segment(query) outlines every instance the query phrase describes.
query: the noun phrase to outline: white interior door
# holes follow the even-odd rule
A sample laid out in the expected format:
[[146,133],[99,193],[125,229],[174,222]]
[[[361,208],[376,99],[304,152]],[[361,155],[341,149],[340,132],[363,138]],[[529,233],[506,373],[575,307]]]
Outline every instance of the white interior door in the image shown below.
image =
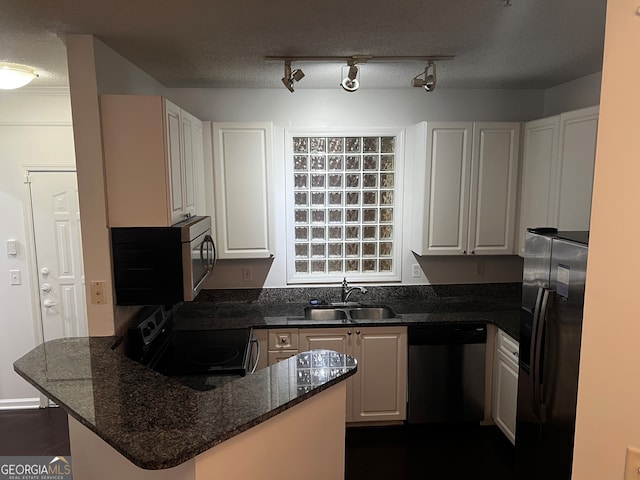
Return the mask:
[[43,337],[44,341],[65,337],[84,336],[88,334],[78,196],[76,175],[75,171],[29,172],[29,179],[38,282]]

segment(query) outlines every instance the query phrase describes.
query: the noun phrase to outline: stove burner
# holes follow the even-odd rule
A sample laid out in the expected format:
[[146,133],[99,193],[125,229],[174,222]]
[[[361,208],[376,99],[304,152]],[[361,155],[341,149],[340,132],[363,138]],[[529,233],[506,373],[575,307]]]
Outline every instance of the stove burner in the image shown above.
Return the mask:
[[203,345],[190,351],[187,357],[188,361],[194,364],[202,366],[220,366],[228,363],[234,360],[240,355],[240,351],[234,347],[222,345]]

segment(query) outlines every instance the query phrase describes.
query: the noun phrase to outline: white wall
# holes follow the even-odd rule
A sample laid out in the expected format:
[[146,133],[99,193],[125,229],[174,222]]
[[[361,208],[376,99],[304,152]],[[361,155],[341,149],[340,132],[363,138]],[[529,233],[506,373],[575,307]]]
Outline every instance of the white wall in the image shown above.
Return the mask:
[[[0,323],[0,408],[38,406],[38,395],[35,389],[13,371],[13,362],[34,347],[41,337],[30,287],[31,276],[30,268],[32,259],[28,256],[27,201],[27,188],[24,182],[25,166],[73,165],[75,161],[68,89],[34,89],[29,87],[16,91],[0,93],[0,243],[1,247],[0,262],[0,302],[1,307]],[[9,273],[11,269],[21,270],[22,284],[18,286],[9,285]],[[18,244],[18,255],[14,257],[7,255],[5,246],[8,239],[15,239]]]
[[544,99],[544,116],[549,116],[564,112],[597,105],[600,103],[600,93],[602,77],[602,72],[598,72],[545,90]]

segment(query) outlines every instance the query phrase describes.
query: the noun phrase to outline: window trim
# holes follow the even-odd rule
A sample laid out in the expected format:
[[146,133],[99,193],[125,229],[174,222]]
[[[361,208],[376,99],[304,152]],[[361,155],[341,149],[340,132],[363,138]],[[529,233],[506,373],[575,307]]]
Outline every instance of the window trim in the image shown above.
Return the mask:
[[[403,201],[404,197],[405,135],[405,129],[394,127],[364,127],[360,128],[347,127],[343,128],[285,128],[284,132],[285,140],[285,196],[286,254],[286,283],[304,285],[331,283],[341,282],[346,275],[350,282],[373,283],[400,282],[402,278],[403,223],[404,215]],[[348,137],[350,136],[358,137],[377,136],[396,136],[394,180],[394,235],[393,240],[394,250],[392,255],[393,267],[392,271],[387,273],[349,273],[313,275],[315,274],[296,275],[295,268],[294,177],[293,175],[294,167],[293,137]]]

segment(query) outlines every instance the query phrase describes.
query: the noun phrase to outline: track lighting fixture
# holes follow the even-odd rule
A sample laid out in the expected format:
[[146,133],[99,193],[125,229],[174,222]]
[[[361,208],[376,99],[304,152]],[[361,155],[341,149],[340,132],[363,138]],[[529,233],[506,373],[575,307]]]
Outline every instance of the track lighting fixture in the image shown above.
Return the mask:
[[359,82],[357,76],[359,71],[357,66],[356,66],[354,61],[351,61],[348,63],[349,69],[347,76],[342,80],[341,85],[344,90],[348,92],[355,92],[359,87]]
[[[423,87],[427,92],[431,92],[435,89],[436,85],[436,66],[435,61],[429,60],[427,66],[424,71],[419,74],[413,78],[412,83],[412,87]],[[424,74],[424,79],[417,78]],[[431,68],[431,73],[428,72]]]
[[[352,56],[266,56],[265,61],[284,61],[284,76],[281,81],[290,92],[294,92],[294,83],[302,79],[306,75],[299,69],[291,70],[291,62],[311,62],[342,63],[342,78],[340,85],[346,92],[354,92],[358,90],[360,81],[358,64],[371,63],[388,63],[427,62],[426,69],[412,79],[412,87],[423,87],[428,93],[436,88],[436,61],[453,60],[455,56],[449,55],[406,56],[384,56],[362,55],[354,55]],[[348,71],[345,77],[345,70],[348,66]]]
[[293,88],[294,82],[300,81],[305,75],[301,69],[296,69],[292,71],[291,66],[291,61],[285,59],[284,68],[284,76],[281,80],[282,82],[289,91],[293,93],[295,88]]

